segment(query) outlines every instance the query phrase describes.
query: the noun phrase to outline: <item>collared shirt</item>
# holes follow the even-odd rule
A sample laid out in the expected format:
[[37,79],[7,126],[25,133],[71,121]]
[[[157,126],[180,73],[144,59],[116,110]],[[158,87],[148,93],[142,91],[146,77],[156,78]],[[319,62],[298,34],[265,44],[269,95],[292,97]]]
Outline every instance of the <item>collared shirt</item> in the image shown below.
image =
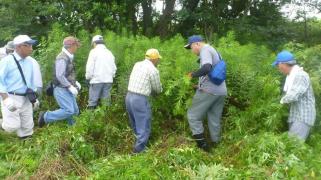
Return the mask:
[[152,92],[158,94],[162,92],[162,86],[160,80],[159,72],[152,62],[149,60],[145,59],[145,60],[135,63],[129,79],[128,91],[139,94],[147,96],[149,96]]
[[62,50],[65,54],[66,52],[66,54],[72,61],[74,59],[74,55],[69,52],[68,50],[63,47]]
[[97,44],[95,48],[90,51],[88,59],[86,66],[86,75],[85,75],[87,80],[90,80],[90,84],[101,83],[112,83],[117,69],[115,63],[115,58],[111,51],[107,49],[105,45],[101,44]]
[[33,71],[33,66],[32,61],[29,56],[23,59],[15,52],[13,54],[16,58],[20,65],[24,75],[27,85],[26,87],[25,83],[24,83],[21,75],[17,65],[12,55],[7,56],[0,61],[0,93],[14,92],[17,93],[25,93],[27,88],[27,86],[32,89],[36,91],[36,88],[34,84]]
[[313,126],[315,121],[316,114],[315,105],[315,100],[313,91],[309,76],[307,73],[302,70],[300,70],[300,71],[296,73],[293,83],[291,87],[281,99],[281,103],[285,103],[290,104],[290,112],[288,122],[292,122],[297,121],[303,122],[311,126]]

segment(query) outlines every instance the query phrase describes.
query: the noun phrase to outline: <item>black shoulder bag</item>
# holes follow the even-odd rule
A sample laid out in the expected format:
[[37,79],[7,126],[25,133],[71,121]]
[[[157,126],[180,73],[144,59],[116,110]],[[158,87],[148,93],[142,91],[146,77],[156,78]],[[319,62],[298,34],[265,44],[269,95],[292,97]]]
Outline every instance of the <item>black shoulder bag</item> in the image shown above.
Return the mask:
[[45,89],[46,94],[49,96],[53,96],[54,92],[54,85],[52,81],[50,81],[47,85]]
[[30,88],[29,88],[27,84],[23,73],[21,67],[19,63],[13,54],[12,55],[17,65],[19,70],[24,83],[27,87],[26,93],[26,97],[30,100],[31,103],[35,103],[37,99],[37,97],[36,92],[35,92]]

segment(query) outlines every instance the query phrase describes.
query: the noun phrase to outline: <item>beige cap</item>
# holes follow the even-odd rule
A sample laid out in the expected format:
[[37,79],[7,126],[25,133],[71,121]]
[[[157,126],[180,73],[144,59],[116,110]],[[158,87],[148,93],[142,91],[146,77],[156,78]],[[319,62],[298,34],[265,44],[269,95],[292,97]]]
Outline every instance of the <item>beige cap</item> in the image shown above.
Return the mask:
[[76,38],[72,36],[70,36],[66,37],[63,41],[63,45],[68,46],[70,46],[76,44],[78,46],[82,45],[81,44],[80,41]]
[[155,49],[151,48],[153,49],[148,49],[145,54],[145,58],[150,59],[161,59],[162,57],[161,55],[160,57],[159,51],[156,49]]

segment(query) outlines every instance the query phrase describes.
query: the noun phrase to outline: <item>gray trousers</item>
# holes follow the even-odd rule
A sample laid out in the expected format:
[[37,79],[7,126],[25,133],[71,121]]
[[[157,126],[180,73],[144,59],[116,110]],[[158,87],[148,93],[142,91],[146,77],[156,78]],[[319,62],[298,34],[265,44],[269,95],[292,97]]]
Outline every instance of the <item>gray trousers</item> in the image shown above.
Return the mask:
[[187,115],[188,121],[193,135],[204,133],[203,120],[205,116],[206,115],[207,115],[208,121],[208,125],[211,138],[212,142],[219,142],[220,140],[221,122],[221,118],[224,105],[225,96],[223,95],[214,95],[197,90],[197,91],[193,98],[192,105],[189,109]]
[[289,123],[289,130],[288,134],[294,136],[295,136],[301,140],[305,141],[307,138],[309,134],[311,128],[312,127],[307,124],[303,122],[297,121]]
[[90,84],[89,91],[89,95],[88,106],[97,106],[99,98],[100,99],[103,101],[106,101],[103,103],[109,103],[108,100],[109,98],[110,100],[110,92],[112,85],[112,83],[98,83],[94,84]]

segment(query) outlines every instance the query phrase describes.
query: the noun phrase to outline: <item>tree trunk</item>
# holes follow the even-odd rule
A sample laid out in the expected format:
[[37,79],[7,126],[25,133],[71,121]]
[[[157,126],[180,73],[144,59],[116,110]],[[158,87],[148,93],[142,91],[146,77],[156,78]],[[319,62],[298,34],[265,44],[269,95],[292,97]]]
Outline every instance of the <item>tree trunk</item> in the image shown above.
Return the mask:
[[163,14],[161,16],[158,24],[157,27],[156,31],[158,35],[162,38],[165,38],[169,33],[169,29],[172,17],[172,15],[174,11],[175,1],[177,0],[165,0],[165,9],[163,10]]
[[138,30],[138,27],[136,14],[137,7],[136,9],[137,3],[138,2],[130,2],[126,4],[126,8],[127,12],[125,13],[127,18],[127,22],[128,22],[131,30],[134,35],[136,35]]
[[193,30],[193,28],[196,22],[196,20],[194,16],[195,9],[196,9],[200,0],[185,0],[183,4],[183,8],[181,9],[185,9],[187,12],[188,16],[182,22],[180,26],[179,31],[183,36],[187,36],[192,34],[190,34]]
[[143,14],[143,34],[148,37],[150,37],[152,34],[152,24],[153,26],[152,17],[152,0],[145,0],[142,2]]

